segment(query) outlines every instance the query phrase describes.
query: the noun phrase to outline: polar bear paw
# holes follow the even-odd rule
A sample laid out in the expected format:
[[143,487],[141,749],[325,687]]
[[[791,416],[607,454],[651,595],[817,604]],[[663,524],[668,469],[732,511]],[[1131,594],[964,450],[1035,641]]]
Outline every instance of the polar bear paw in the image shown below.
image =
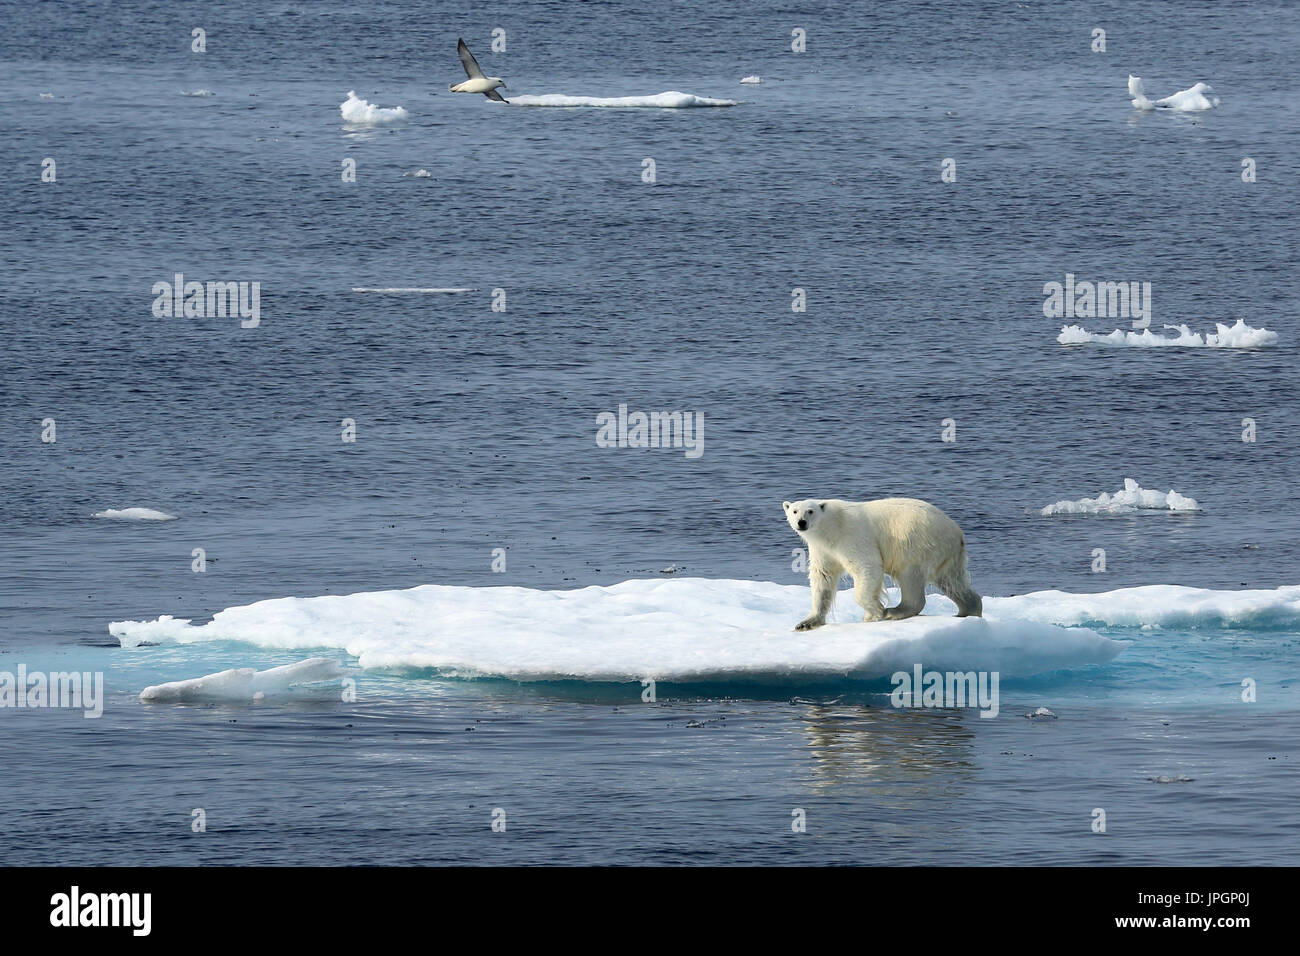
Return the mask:
[[794,629],[797,631],[811,630],[821,626],[825,623],[825,619],[820,619],[813,617],[809,617],[797,624]]

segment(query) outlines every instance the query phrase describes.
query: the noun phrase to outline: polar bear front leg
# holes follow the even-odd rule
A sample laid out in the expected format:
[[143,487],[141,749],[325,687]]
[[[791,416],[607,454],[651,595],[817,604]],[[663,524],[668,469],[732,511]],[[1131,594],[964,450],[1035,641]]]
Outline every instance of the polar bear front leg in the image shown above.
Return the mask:
[[854,595],[856,602],[865,610],[864,622],[872,622],[882,620],[885,616],[885,610],[881,598],[883,587],[883,569],[879,563],[873,562],[851,571],[854,582]]
[[822,626],[833,602],[842,568],[834,562],[813,558],[809,567],[810,582],[812,593],[812,610],[810,615],[795,626],[795,630],[809,630]]

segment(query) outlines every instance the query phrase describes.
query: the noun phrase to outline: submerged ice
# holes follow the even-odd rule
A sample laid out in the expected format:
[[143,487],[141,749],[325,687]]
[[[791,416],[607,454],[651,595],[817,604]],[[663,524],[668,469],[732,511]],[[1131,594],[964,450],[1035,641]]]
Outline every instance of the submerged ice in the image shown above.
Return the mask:
[[325,658],[312,658],[290,664],[259,671],[251,667],[231,669],[196,678],[175,681],[147,687],[139,694],[142,701],[177,701],[222,700],[259,701],[269,696],[285,694],[302,685],[336,680],[345,676],[349,671],[336,661]]

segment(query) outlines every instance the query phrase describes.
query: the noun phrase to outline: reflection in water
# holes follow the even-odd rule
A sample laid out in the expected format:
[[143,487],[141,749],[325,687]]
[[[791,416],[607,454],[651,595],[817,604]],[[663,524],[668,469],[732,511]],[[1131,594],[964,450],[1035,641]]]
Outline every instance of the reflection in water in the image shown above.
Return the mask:
[[1135,127],[1149,119],[1155,117],[1162,121],[1167,122],[1171,120],[1192,125],[1201,125],[1203,116],[1207,111],[1201,111],[1191,112],[1167,109],[1151,110],[1138,110],[1134,109],[1126,121],[1130,127]]
[[810,786],[822,792],[848,785],[869,786],[880,797],[935,794],[934,776],[941,776],[953,783],[964,784],[974,769],[973,750],[974,732],[966,726],[968,720],[979,719],[976,711],[946,710],[897,710],[891,707],[810,705],[801,716],[812,761]]

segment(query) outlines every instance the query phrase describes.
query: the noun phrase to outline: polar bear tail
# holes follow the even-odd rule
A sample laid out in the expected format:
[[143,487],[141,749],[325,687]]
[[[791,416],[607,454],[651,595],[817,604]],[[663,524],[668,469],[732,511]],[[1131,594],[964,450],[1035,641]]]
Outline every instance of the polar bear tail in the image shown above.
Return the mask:
[[973,588],[969,574],[967,554],[963,535],[961,542],[959,554],[941,566],[935,585],[958,606],[958,617],[975,616],[982,616],[982,598]]

